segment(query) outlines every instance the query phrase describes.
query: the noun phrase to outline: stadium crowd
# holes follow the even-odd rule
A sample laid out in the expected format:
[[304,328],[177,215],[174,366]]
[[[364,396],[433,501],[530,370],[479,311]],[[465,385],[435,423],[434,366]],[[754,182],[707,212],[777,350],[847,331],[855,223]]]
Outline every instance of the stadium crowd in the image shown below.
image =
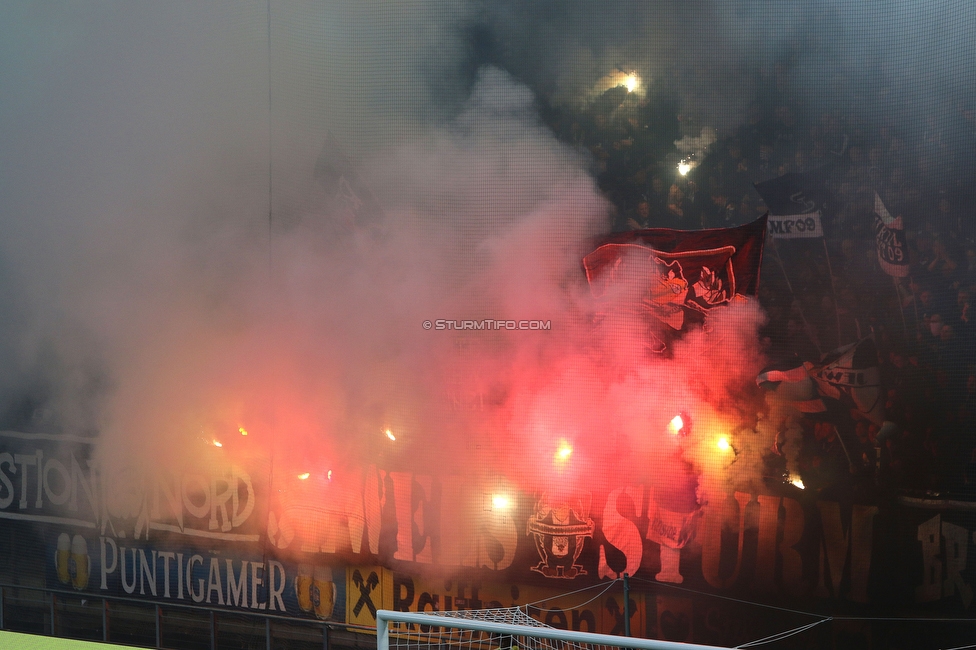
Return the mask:
[[[842,415],[805,417],[800,469],[807,490],[876,490],[880,486],[914,493],[976,499],[976,312],[976,231],[970,210],[975,188],[968,182],[975,160],[958,152],[976,151],[976,112],[954,105],[922,125],[899,123],[897,105],[866,120],[862,111],[808,110],[800,97],[791,96],[778,68],[749,106],[744,123],[690,158],[674,145],[684,137],[697,137],[701,127],[690,108],[667,92],[640,94],[618,85],[578,109],[545,108],[543,116],[561,139],[581,149],[591,160],[599,186],[615,209],[614,231],[661,226],[688,230],[743,225],[768,211],[753,184],[793,172],[818,172],[833,200],[823,215],[825,238],[768,240],[759,299],[770,317],[762,335],[770,360],[815,361],[838,347],[872,335],[877,347],[888,419],[898,425],[896,433],[879,441],[877,425]],[[909,248],[910,275],[893,279],[879,266],[874,229],[875,191],[893,215],[902,216]],[[891,101],[883,88],[872,88],[852,106]],[[691,161],[691,170],[677,168],[681,160]]]

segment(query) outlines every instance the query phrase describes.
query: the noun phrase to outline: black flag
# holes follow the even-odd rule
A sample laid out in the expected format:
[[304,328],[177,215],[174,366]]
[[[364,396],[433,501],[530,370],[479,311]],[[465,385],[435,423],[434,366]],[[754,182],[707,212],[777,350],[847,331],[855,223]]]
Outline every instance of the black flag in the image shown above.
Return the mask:
[[806,215],[819,212],[823,215],[829,215],[834,203],[832,197],[825,184],[826,178],[826,169],[821,169],[813,172],[801,173],[795,172],[755,184],[755,188],[766,204],[771,216]]

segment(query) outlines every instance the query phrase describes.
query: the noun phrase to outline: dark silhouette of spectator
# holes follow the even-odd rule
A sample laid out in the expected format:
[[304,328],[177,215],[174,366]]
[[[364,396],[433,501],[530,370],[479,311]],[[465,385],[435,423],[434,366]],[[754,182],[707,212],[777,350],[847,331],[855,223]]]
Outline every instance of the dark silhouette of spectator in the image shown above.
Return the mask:
[[710,194],[711,204],[705,212],[704,219],[707,227],[719,228],[724,227],[729,227],[738,223],[739,219],[738,210],[736,204],[730,200],[726,191],[720,187],[714,187]]
[[627,219],[627,225],[632,229],[642,229],[651,227],[651,214],[650,205],[646,198],[642,198],[638,203],[635,213]]

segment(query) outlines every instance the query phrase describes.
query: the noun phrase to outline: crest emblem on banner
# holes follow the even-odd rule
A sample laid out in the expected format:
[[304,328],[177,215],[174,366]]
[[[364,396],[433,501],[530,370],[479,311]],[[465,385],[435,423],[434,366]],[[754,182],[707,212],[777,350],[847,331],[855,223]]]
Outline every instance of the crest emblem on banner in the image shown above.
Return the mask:
[[68,533],[61,533],[58,538],[54,561],[56,575],[62,584],[71,586],[78,590],[84,589],[88,586],[91,569],[91,562],[85,538],[79,534],[74,534],[72,538]]
[[654,352],[665,352],[669,341],[692,325],[702,323],[709,311],[756,293],[766,224],[766,217],[738,228],[697,231],[679,231],[667,229],[650,229],[613,235],[582,259],[592,296],[597,300],[601,318],[617,313],[643,320],[648,325],[646,335],[648,348]]
[[593,520],[589,516],[590,498],[589,494],[577,496],[573,498],[554,502],[544,493],[536,504],[535,515],[528,520],[528,533],[533,535],[537,551],[541,559],[540,563],[530,569],[547,577],[572,579],[587,572],[578,562],[586,538],[592,538],[595,527]]

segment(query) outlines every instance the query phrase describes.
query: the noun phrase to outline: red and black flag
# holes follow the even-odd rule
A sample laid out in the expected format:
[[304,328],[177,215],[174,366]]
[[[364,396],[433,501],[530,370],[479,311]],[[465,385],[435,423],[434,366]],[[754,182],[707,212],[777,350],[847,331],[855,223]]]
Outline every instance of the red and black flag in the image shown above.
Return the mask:
[[[583,264],[592,295],[612,308],[627,310],[667,326],[666,330],[681,332],[690,322],[701,322],[708,310],[757,293],[766,227],[766,216],[753,222],[736,228],[687,231],[658,228],[616,233],[603,240],[594,251],[584,257]],[[663,351],[665,342],[652,339],[652,350]]]

